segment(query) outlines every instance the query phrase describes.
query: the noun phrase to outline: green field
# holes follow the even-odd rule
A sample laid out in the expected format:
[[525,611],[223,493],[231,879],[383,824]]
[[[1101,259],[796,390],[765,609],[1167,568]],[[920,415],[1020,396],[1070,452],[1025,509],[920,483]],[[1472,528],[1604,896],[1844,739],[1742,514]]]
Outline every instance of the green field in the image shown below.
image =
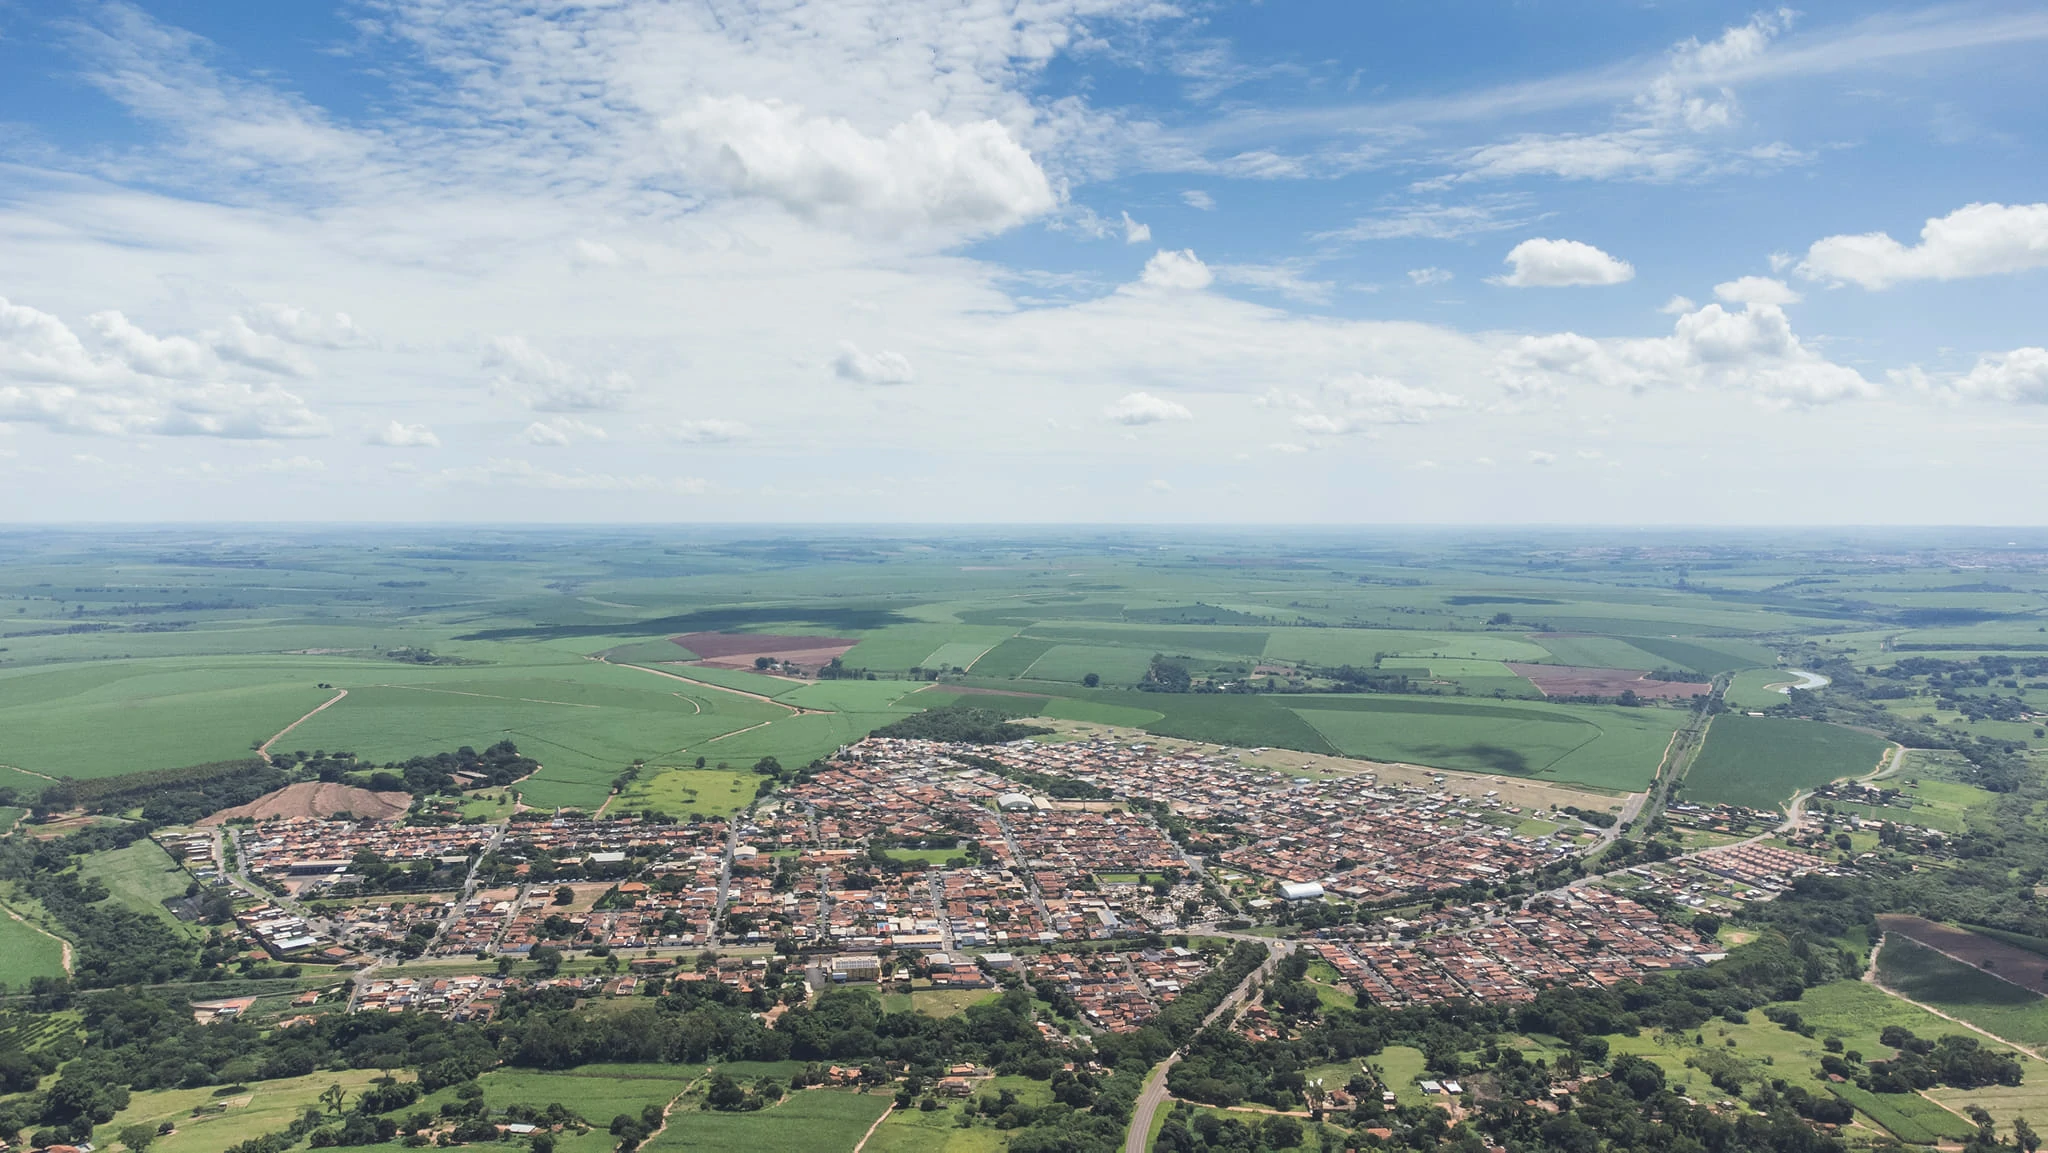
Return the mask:
[[65,975],[62,965],[62,946],[59,940],[0,909],[0,984],[11,990],[24,988],[34,977],[60,977]]
[[1022,675],[1023,679],[1080,682],[1087,673],[1096,673],[1106,685],[1135,685],[1143,678],[1150,664],[1150,652],[1138,649],[1072,644],[1059,644],[1046,651]]
[[683,1153],[700,1150],[727,1153],[737,1150],[764,1153],[849,1153],[867,1131],[892,1103],[892,1096],[880,1093],[866,1094],[842,1090],[810,1089],[789,1095],[773,1107],[750,1113],[723,1113],[679,1108],[671,1114],[669,1126],[662,1134],[642,1147],[650,1153]]
[[1762,718],[1730,713],[1714,718],[1706,742],[1683,781],[1684,798],[1695,803],[1740,805],[1767,810],[1783,806],[1795,792],[1844,778],[1862,777],[1875,770],[1889,745],[1878,736],[1817,722],[1784,718]]
[[1828,1090],[1909,1144],[1933,1144],[1943,1141],[1965,1140],[1974,1133],[1975,1127],[1966,1120],[1938,1104],[1916,1094],[1880,1094],[1861,1089],[1852,1084],[1830,1085]]
[[203,935],[196,925],[181,921],[164,906],[164,900],[184,896],[193,878],[153,841],[144,838],[122,849],[91,855],[82,861],[80,869],[83,876],[100,880],[109,890],[111,900],[158,919],[188,935]]
[[[175,1122],[177,1130],[151,1144],[152,1153],[215,1153],[246,1140],[283,1129],[309,1108],[320,1108],[319,1093],[338,1083],[353,1096],[380,1075],[376,1070],[345,1070],[285,1079],[255,1082],[242,1094],[218,1098],[213,1088],[150,1090],[133,1094],[130,1105],[100,1130],[109,1137],[130,1124]],[[194,1107],[225,1105],[220,1113],[194,1117]],[[597,1153],[564,1145],[565,1153]]]
[[1626,792],[1647,786],[1683,713],[1669,709],[1560,705],[1443,698],[1306,696],[1295,698],[1295,711],[1345,755],[1470,771],[1530,776]]
[[1545,648],[1517,634],[1488,632],[1420,632],[1379,629],[1282,628],[1269,631],[1264,657],[1326,666],[1351,665],[1369,668],[1379,656],[1469,658],[1494,661],[1532,661],[1546,658]]
[[[623,1113],[637,1118],[645,1105],[665,1106],[683,1092],[702,1070],[697,1066],[646,1064],[598,1064],[557,1072],[505,1069],[488,1072],[478,1078],[486,1104],[495,1111],[513,1103],[541,1107],[557,1101],[595,1126],[588,1134],[561,1133],[557,1148],[563,1153],[611,1153],[618,1141],[606,1130],[612,1118]],[[420,1107],[434,1112],[443,1103],[457,1100],[452,1089],[444,1089],[423,1099]]]
[[1952,781],[1916,777],[1913,764],[1921,754],[1916,751],[1908,754],[1908,765],[1905,771],[1886,778],[1882,783],[1887,787],[1899,789],[1908,804],[1877,805],[1839,800],[1826,803],[1836,812],[1854,814],[1868,819],[1885,820],[1923,826],[1946,832],[1965,832],[1969,830],[1971,810],[1994,804],[1997,795],[1986,790]]
[[698,770],[691,768],[648,768],[613,801],[613,808],[624,811],[653,810],[680,818],[693,813],[708,816],[727,816],[744,808],[754,800],[760,777],[750,773],[724,772],[713,769]]
[[1956,961],[1897,934],[1889,934],[1879,954],[1878,977],[1887,987],[2016,1043],[2036,1047],[2048,1045],[2048,998]]
[[1763,711],[1788,702],[1789,694],[1771,690],[1770,685],[1789,683],[1797,679],[1784,670],[1776,668],[1758,668],[1739,672],[1731,680],[1724,698],[1731,709]]
[[1021,675],[1042,656],[1056,646],[1056,642],[1018,637],[1005,640],[983,655],[969,669],[976,676],[994,678],[1013,678]]

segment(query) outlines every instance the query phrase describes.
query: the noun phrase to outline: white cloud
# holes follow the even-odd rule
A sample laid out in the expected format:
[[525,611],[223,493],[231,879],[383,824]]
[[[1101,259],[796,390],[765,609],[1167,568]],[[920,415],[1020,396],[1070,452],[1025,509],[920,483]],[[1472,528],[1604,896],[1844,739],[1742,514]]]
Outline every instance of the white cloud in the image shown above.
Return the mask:
[[1432,266],[1422,268],[1410,269],[1406,274],[1411,283],[1417,286],[1432,286],[1447,283],[1454,279],[1454,273],[1441,268]]
[[1506,262],[1513,265],[1513,273],[1490,279],[1491,283],[1517,287],[1605,286],[1626,282],[1634,277],[1633,266],[1589,244],[1571,240],[1531,239],[1516,245],[1507,255]]
[[255,331],[303,346],[336,350],[367,347],[375,343],[347,313],[323,314],[295,306],[271,303],[261,305],[239,318]]
[[745,424],[721,419],[683,420],[667,430],[674,439],[688,443],[710,444],[715,443],[729,443],[745,439],[751,435],[751,431]]
[[1879,389],[1854,369],[1831,362],[1804,345],[1794,334],[1780,305],[1752,302],[1732,313],[1715,303],[1677,317],[1672,336],[1646,339],[1597,340],[1572,333],[1525,337],[1497,356],[1493,376],[1512,394],[1528,396],[1557,392],[1575,381],[1639,392],[1660,388],[1745,390],[1766,406],[1806,406],[1873,397]]
[[1216,265],[1212,270],[1215,279],[1224,283],[1252,288],[1279,294],[1295,300],[1316,304],[1328,304],[1335,286],[1332,282],[1308,279],[1304,274],[1304,266],[1296,261],[1273,264]]
[[1459,204],[1425,202],[1383,209],[1359,220],[1349,228],[1317,234],[1317,239],[1370,240],[1407,239],[1456,239],[1472,235],[1518,228],[1540,217],[1531,211],[1529,198],[1520,194],[1503,194]]
[[1105,418],[1115,423],[1131,426],[1146,425],[1170,421],[1186,421],[1192,418],[1190,410],[1178,402],[1146,392],[1141,391],[1128,394],[1103,410]]
[[1964,396],[2010,402],[2048,404],[2048,348],[2024,347],[2007,352],[1982,356],[1970,372],[1955,381],[1953,387]]
[[90,344],[54,315],[0,298],[0,420],[42,424],[60,432],[101,435],[147,434],[254,439],[317,437],[330,431],[327,421],[253,367],[222,356],[210,339],[154,335],[114,310],[89,316]]
[[1152,234],[1149,225],[1135,221],[1127,211],[1122,213],[1122,221],[1124,228],[1124,236],[1126,244],[1137,244],[1150,242]]
[[1215,199],[1208,193],[1203,190],[1183,190],[1181,194],[1183,202],[1189,206],[1204,211],[1213,211],[1217,206]]
[[606,440],[608,435],[605,429],[571,417],[562,416],[543,422],[532,422],[522,434],[527,443],[544,447],[564,447],[577,440]]
[[2010,273],[2048,266],[2048,203],[2009,206],[1995,203],[1973,203],[1942,217],[1928,219],[1921,231],[1919,244],[1908,248],[1884,232],[1831,236],[1813,243],[1797,271],[1807,279],[1852,283],[1875,291],[1903,281],[1927,279],[1944,280]]
[[1693,311],[1698,307],[1696,302],[1690,298],[1683,295],[1673,295],[1664,305],[1660,307],[1659,311],[1668,315],[1679,315]]
[[577,238],[573,249],[575,261],[582,264],[609,267],[616,267],[622,263],[622,257],[615,248],[608,244],[584,238]]
[[259,471],[275,473],[317,473],[326,471],[326,466],[323,461],[303,455],[296,455],[289,458],[272,458],[257,466]]
[[1169,290],[1199,290],[1207,287],[1215,280],[1214,273],[1190,250],[1162,250],[1149,259],[1140,276],[1140,283],[1146,287]]
[[1542,450],[1529,450],[1527,457],[1528,462],[1534,465],[1547,467],[1555,464],[1557,457],[1555,453]]
[[912,364],[903,354],[894,351],[879,350],[871,354],[864,352],[851,342],[842,342],[837,355],[832,362],[833,372],[839,379],[866,385],[899,385],[911,383],[915,377]]
[[679,141],[687,166],[739,194],[768,198],[803,216],[820,217],[892,235],[928,231],[975,234],[1004,230],[1052,210],[1059,202],[1045,173],[1003,125],[991,119],[950,125],[921,110],[877,137],[841,118],[807,115],[799,105],[736,96],[702,97],[666,122]]
[[[1734,280],[1717,284],[1714,288],[1715,297],[1724,302],[1738,304],[1761,303],[1781,306],[1801,302],[1802,296],[1782,281],[1772,278],[1757,276],[1745,276]],[[1691,311],[1689,306],[1678,311]]]
[[373,427],[366,435],[365,442],[372,445],[397,448],[439,448],[441,443],[438,437],[425,424],[408,424],[394,419],[381,426]]
[[1322,381],[1313,397],[1292,393],[1271,393],[1263,400],[1266,406],[1297,409],[1293,422],[1300,431],[1321,435],[1352,435],[1380,425],[1425,423],[1437,412],[1469,407],[1465,397],[1445,391],[1409,385],[1390,377],[1351,372],[1332,376]]
[[585,412],[615,410],[625,407],[634,390],[632,379],[622,372],[593,374],[550,356],[533,347],[523,336],[496,338],[489,343],[482,361],[485,367],[499,369],[494,385],[521,397],[533,410],[544,412]]

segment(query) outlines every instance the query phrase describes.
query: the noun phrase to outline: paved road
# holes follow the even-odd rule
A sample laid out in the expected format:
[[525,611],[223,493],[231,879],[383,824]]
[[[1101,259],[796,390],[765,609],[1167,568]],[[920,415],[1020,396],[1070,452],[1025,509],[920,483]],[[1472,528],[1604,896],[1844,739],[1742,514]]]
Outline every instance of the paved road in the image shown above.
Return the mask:
[[[1168,1071],[1181,1060],[1182,1052],[1178,1050],[1156,1066],[1148,1077],[1135,1106],[1125,1146],[1125,1153],[1146,1153],[1146,1144],[1155,1114],[1168,1097],[1166,1082]],[[1202,1023],[1205,1027],[1242,1002],[1249,993],[1253,983],[1271,972],[1278,962],[1292,950],[1293,942],[1260,939],[1269,947],[1269,955],[1266,961],[1215,1007]]]

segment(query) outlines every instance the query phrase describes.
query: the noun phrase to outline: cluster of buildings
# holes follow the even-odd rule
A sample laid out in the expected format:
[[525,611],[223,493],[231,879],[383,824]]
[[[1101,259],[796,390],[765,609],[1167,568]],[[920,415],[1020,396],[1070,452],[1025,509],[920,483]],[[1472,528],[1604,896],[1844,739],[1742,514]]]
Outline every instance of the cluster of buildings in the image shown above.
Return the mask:
[[1489,902],[1443,911],[1414,922],[1394,921],[1325,932],[1312,946],[1364,999],[1394,1007],[1464,999],[1511,1003],[1532,1000],[1539,986],[1609,986],[1657,971],[1698,965],[1722,955],[1720,948],[1661,918],[1652,910],[1623,895],[1596,887],[1573,889],[1520,910]]
[[1704,908],[1717,904],[1769,900],[1786,890],[1800,876],[1815,872],[1830,873],[1837,871],[1823,858],[1762,844],[1738,843],[1709,849],[1656,864],[1631,867],[1626,872],[1637,893],[1658,893],[1690,908]]
[[1059,987],[1078,1004],[1080,1014],[1091,1026],[1113,1032],[1128,1032],[1139,1028],[1209,971],[1210,965],[1197,954],[1185,948],[1139,951],[1045,952],[1023,959],[1025,972],[1034,983],[1045,982]]

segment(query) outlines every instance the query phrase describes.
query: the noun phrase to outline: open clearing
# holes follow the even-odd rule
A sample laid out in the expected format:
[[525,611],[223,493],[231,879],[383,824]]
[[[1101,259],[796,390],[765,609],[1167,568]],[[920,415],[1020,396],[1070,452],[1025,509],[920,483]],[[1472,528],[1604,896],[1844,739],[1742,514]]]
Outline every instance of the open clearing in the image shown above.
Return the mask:
[[[241,1094],[216,1098],[214,1088],[154,1090],[134,1093],[129,1106],[101,1129],[110,1135],[131,1124],[171,1121],[178,1127],[175,1133],[159,1138],[151,1147],[152,1153],[215,1153],[246,1140],[285,1128],[308,1108],[323,1109],[317,1098],[331,1085],[339,1084],[353,1096],[381,1075],[375,1070],[348,1070],[337,1072],[325,1071],[301,1077],[254,1082]],[[224,1106],[219,1113],[194,1117],[195,1107]]]
[[65,975],[62,963],[64,948],[58,939],[36,928],[5,909],[0,909],[0,983],[11,989],[23,989],[34,977],[59,977]]
[[1879,736],[1818,722],[1788,718],[1756,717],[1729,713],[1713,719],[1704,747],[1683,780],[1684,799],[1695,803],[1740,805],[1767,811],[1784,805],[1796,792],[1840,779],[1864,776],[1874,771],[1891,746]]
[[156,843],[144,838],[118,850],[93,854],[82,859],[80,869],[83,876],[100,880],[108,889],[112,900],[144,914],[154,917],[188,935],[197,936],[203,934],[197,925],[179,920],[164,904],[164,900],[184,897],[192,877]]
[[[560,1134],[556,1148],[562,1153],[611,1153],[618,1141],[606,1130],[612,1118],[622,1113],[637,1117],[646,1105],[667,1106],[702,1070],[693,1065],[598,1064],[557,1072],[511,1069],[488,1071],[477,1079],[484,1090],[484,1100],[494,1111],[514,1103],[543,1108],[557,1101],[595,1126],[589,1134]],[[458,1100],[450,1087],[424,1098],[418,1107],[436,1112],[441,1104]]]
[[680,818],[693,814],[708,816],[727,816],[742,809],[753,800],[759,777],[747,773],[679,768],[654,769],[649,767],[612,802],[612,809],[620,811],[652,810]]

